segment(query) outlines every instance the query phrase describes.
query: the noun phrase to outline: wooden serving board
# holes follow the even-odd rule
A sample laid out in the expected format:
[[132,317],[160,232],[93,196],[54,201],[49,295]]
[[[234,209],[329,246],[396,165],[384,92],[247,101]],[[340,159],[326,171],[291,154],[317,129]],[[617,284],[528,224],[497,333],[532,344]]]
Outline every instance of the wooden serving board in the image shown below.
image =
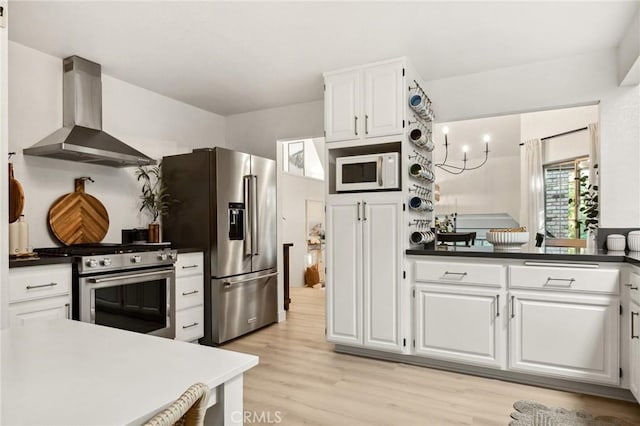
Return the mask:
[[85,184],[84,179],[75,179],[75,192],[64,195],[56,200],[49,209],[49,224],[53,233],[64,245],[97,243],[101,242],[107,233],[109,226],[109,216],[104,206],[99,200],[85,192]]
[[14,174],[13,164],[9,162],[9,223],[12,223],[18,220],[23,211],[24,205],[24,194],[22,186],[19,181],[15,179]]

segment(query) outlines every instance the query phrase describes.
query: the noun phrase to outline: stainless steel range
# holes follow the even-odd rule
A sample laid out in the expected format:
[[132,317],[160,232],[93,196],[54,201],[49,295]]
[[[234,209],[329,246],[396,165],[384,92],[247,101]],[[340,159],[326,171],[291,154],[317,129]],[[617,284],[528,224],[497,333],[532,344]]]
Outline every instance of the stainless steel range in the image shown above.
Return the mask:
[[175,274],[174,265],[178,252],[169,248],[169,244],[159,244],[116,244],[80,245],[36,250],[40,256],[52,255],[57,256],[73,256],[72,310],[73,319],[126,330],[171,338],[175,337],[175,302],[174,298]]

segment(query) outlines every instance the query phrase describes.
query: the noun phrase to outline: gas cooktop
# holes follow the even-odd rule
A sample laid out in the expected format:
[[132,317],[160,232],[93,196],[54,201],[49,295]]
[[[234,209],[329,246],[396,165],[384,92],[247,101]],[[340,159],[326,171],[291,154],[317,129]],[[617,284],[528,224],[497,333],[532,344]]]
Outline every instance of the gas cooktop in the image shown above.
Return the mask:
[[138,252],[155,251],[170,248],[171,244],[167,242],[161,243],[135,243],[125,244],[111,243],[89,244],[82,244],[60,247],[42,248],[38,248],[34,250],[40,256],[90,256],[111,254],[134,253]]

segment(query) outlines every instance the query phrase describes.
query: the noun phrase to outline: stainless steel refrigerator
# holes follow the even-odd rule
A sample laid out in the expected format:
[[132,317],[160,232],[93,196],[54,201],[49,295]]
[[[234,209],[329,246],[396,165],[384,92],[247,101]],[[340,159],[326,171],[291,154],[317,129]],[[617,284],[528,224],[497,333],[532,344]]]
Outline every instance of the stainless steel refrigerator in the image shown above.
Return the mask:
[[163,220],[163,240],[171,242],[174,248],[190,248],[202,250],[205,254],[205,334],[201,344],[216,345],[277,321],[276,190],[276,161],[218,147],[209,149],[198,149],[188,154],[164,157],[162,165],[163,180],[172,201],[168,214]]

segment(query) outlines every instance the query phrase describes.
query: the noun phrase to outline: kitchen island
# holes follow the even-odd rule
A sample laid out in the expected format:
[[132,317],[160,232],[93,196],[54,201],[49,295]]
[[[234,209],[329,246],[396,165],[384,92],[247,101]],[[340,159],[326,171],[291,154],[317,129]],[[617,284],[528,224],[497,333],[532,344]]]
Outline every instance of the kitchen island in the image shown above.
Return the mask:
[[249,355],[69,320],[58,320],[38,324],[1,330],[2,357],[1,361],[2,375],[1,423],[9,425],[112,425],[141,424],[173,402],[192,384],[201,382],[209,386],[211,392],[205,424],[242,425],[243,373],[258,364],[258,357]]

